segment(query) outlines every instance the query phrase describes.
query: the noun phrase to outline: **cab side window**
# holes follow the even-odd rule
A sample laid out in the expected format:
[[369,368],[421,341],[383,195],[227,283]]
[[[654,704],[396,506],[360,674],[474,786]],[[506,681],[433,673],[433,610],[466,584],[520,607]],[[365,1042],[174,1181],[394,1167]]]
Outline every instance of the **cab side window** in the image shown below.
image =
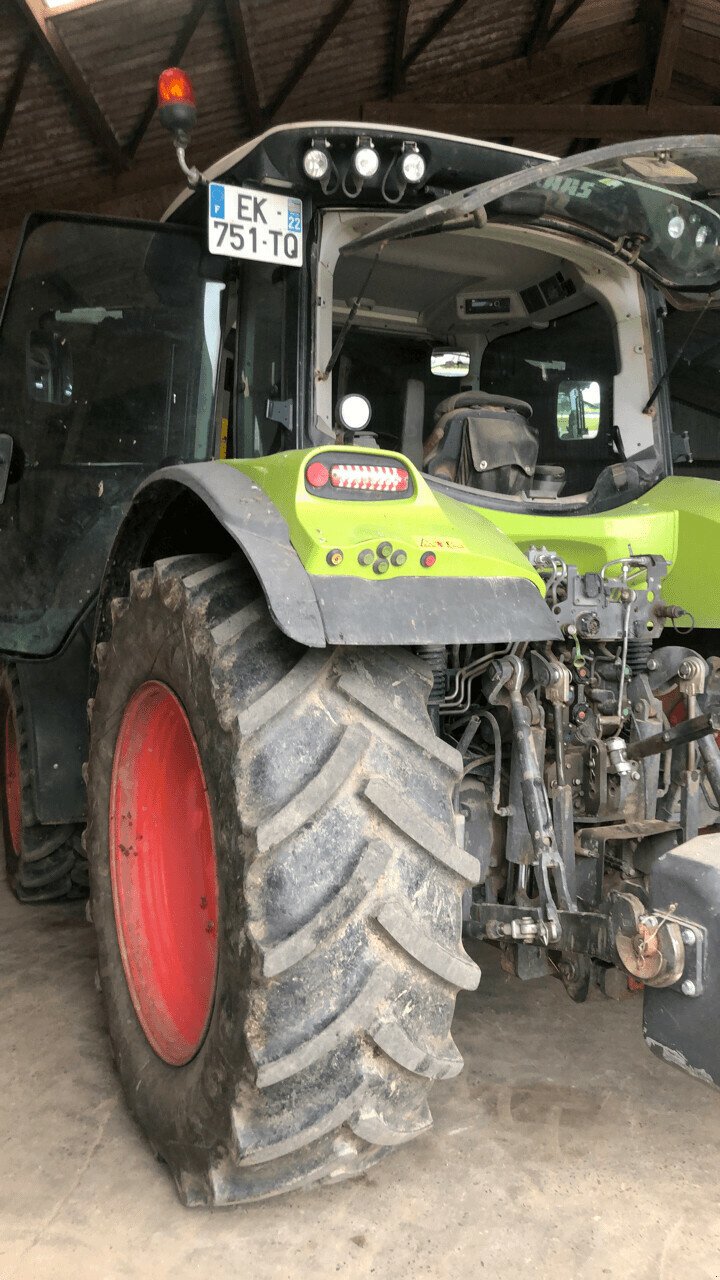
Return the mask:
[[[707,309],[699,319],[697,311],[670,311],[665,321],[665,328],[673,436],[674,472],[692,474],[720,480],[720,311]],[[684,437],[686,433],[692,462],[688,460]]]
[[596,380],[562,380],[557,386],[557,430],[560,440],[593,439],[598,435],[601,417],[602,389]]
[[531,424],[539,437],[539,465],[562,466],[566,471],[565,496],[590,491],[602,469],[618,458],[613,427],[613,380],[618,368],[613,326],[600,304],[595,303],[540,327],[531,327],[500,337],[491,342],[483,357],[480,379],[481,389],[527,401],[533,408]]
[[251,264],[243,273],[240,294],[237,346],[237,406],[234,456],[248,458],[267,455],[292,446],[293,434],[275,417],[283,415],[277,403],[290,399],[288,359],[289,294],[291,287],[286,269],[268,264]]

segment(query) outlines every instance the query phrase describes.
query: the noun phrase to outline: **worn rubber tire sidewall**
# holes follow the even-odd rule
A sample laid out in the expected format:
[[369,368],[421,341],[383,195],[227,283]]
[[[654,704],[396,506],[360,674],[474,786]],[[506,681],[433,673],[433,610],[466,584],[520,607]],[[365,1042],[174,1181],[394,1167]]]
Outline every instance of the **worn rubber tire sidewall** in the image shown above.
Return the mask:
[[[243,1036],[252,956],[244,928],[243,843],[231,777],[226,776],[233,749],[230,735],[219,722],[207,663],[186,639],[182,622],[192,622],[182,610],[173,613],[155,594],[132,612],[132,644],[122,644],[122,662],[110,661],[100,677],[93,710],[88,795],[89,816],[88,835],[92,913],[98,941],[99,971],[116,1063],[130,1106],[160,1155],[170,1156],[172,1147],[182,1147],[182,1167],[193,1170],[192,1148],[208,1149],[208,1126],[213,1124],[227,1136],[230,1109],[237,1096],[237,1063],[245,1063],[249,1086],[255,1076]],[[140,1025],[127,985],[117,936],[110,869],[109,814],[113,757],[122,714],[136,688],[149,679],[165,683],[182,702],[196,741],[206,779],[216,847],[218,890],[218,969],[213,1007],[205,1038],[193,1059],[182,1067],[167,1065],[152,1049]],[[117,624],[111,647],[129,623],[129,616]],[[158,634],[162,629],[165,637],[158,652]]]
[[4,770],[5,734],[6,713],[8,709],[12,717],[17,741],[18,728],[9,679],[0,670],[0,775],[2,782],[0,805],[0,836],[2,840],[7,878],[10,886],[14,890],[14,883],[19,867],[19,859],[13,848],[10,836],[10,827],[5,800],[6,796]]

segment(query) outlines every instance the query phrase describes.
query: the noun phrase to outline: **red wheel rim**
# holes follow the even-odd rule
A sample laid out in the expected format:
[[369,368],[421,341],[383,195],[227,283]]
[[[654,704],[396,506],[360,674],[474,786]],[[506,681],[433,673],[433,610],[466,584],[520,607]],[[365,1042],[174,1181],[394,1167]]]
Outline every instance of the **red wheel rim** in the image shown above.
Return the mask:
[[4,806],[7,819],[7,828],[13,854],[18,855],[22,841],[22,804],[20,763],[14,717],[11,705],[6,703],[3,731],[3,762]]
[[115,749],[110,800],[110,860],[116,925],[125,974],[134,1007],[147,1038],[157,1054],[170,1065],[184,1065],[195,1055],[205,1036],[212,1009],[216,980],[218,923],[216,862],[212,823],[205,778],[196,742],[182,704],[167,686],[151,680],[139,687],[125,709]]

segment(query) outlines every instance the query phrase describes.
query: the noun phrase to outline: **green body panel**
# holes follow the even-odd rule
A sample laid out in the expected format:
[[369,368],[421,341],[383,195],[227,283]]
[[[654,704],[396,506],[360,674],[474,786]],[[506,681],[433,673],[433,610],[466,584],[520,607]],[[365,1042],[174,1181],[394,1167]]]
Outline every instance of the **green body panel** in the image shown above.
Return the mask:
[[[312,575],[349,576],[377,582],[372,563],[364,567],[358,563],[358,554],[367,548],[374,552],[381,541],[391,542],[394,551],[403,550],[408,556],[404,566],[391,565],[383,580],[398,577],[517,577],[531,580],[544,595],[544,585],[525,557],[493,521],[474,508],[433,492],[420,474],[405,457],[379,450],[334,447],[330,450],[317,449],[291,451],[251,460],[235,460],[227,462],[256,482],[287,521],[293,545],[307,571]],[[410,472],[415,490],[411,496],[379,500],[329,499],[307,492],[304,479],[307,462],[328,453],[346,455],[349,462],[355,457],[377,456],[379,464],[398,463]],[[434,567],[425,569],[419,564],[423,552],[432,550],[437,557]],[[338,549],[344,557],[337,567],[328,563],[328,552]]]
[[577,565],[583,572],[599,570],[608,561],[627,555],[629,545],[635,554],[655,554],[663,556],[672,564],[663,588],[663,596],[669,603],[681,605],[694,616],[696,625],[709,628],[720,627],[720,483],[700,478],[675,476],[664,479],[640,498],[600,514],[554,516],[485,509],[485,514],[525,552],[533,545],[554,550],[567,562]]
[[[667,477],[641,497],[600,514],[558,516],[475,507],[434,492],[409,460],[387,451],[334,447],[330,453],[352,456],[377,456],[379,462],[400,462],[411,474],[415,494],[406,498],[355,500],[327,499],[307,492],[304,481],[306,464],[329,450],[290,451],[258,459],[227,462],[247,475],[267,494],[288,523],[291,541],[307,571],[313,575],[348,576],[377,581],[372,564],[360,566],[357,555],[367,547],[374,552],[381,540],[408,554],[404,566],[391,566],[385,577],[521,577],[531,580],[544,593],[543,583],[525,557],[531,546],[546,546],[583,571],[598,571],[607,562],[632,553],[662,555],[671,566],[662,592],[668,603],[682,605],[702,628],[720,627],[720,483],[692,477]],[[419,558],[428,549],[437,555],[434,567],[422,569]],[[328,552],[339,549],[344,557],[339,565],[328,564]]]

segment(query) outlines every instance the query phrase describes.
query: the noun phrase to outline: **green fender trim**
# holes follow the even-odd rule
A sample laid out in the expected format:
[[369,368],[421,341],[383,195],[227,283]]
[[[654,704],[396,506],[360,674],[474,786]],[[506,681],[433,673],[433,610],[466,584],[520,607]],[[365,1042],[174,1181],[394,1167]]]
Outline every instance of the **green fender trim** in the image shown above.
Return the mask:
[[[379,450],[333,446],[226,463],[255,484],[286,522],[292,546],[306,571],[319,606],[327,643],[403,645],[478,643],[559,639],[559,628],[544,599],[544,584],[519,549],[485,515],[446,496],[433,493],[422,476],[405,457]],[[305,481],[306,466],[315,458],[337,462],[343,460],[377,458],[379,464],[399,464],[407,469],[412,479],[411,492],[390,497],[349,492],[329,498],[308,490]],[[432,551],[431,563],[423,565],[422,558]]]
[[[337,447],[287,452],[253,460],[230,461],[226,464],[243,472],[259,485],[288,523],[292,543],[308,573],[329,578],[347,576],[368,582],[379,581],[372,567],[378,544],[389,541],[394,551],[405,551],[407,558],[403,565],[390,567],[383,581],[409,577],[436,578],[522,578],[532,582],[544,598],[544,585],[523,554],[497,526],[494,516],[432,491],[410,460],[387,451]],[[323,498],[307,491],[304,479],[307,462],[326,453],[347,455],[348,461],[375,455],[382,464],[398,463],[411,473],[414,491],[411,496],[359,501]],[[435,565],[427,569],[420,565],[421,555],[430,549],[436,553]],[[328,564],[328,555],[333,549],[342,552],[342,561],[336,565]],[[369,549],[374,555],[368,565],[360,565],[358,556]]]

